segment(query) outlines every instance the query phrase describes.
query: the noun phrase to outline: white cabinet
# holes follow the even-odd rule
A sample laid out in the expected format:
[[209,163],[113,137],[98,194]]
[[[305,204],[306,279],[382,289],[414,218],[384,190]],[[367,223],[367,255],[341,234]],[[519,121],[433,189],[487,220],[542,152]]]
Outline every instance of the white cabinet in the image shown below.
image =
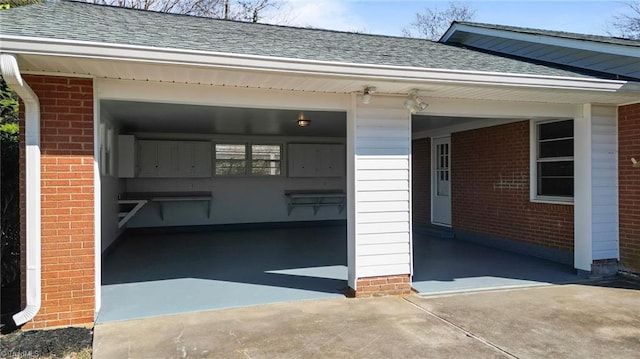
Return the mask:
[[169,178],[192,177],[211,177],[211,143],[203,141],[173,141],[151,140],[138,140],[138,177],[160,177]]
[[180,141],[177,148],[178,154],[178,177],[211,177],[212,171],[212,149],[211,142],[197,141]]
[[135,175],[135,166],[136,154],[135,137],[132,135],[119,135],[118,138],[118,177],[123,178],[133,178]]
[[345,174],[345,146],[342,144],[288,144],[288,171],[289,177],[343,177]]

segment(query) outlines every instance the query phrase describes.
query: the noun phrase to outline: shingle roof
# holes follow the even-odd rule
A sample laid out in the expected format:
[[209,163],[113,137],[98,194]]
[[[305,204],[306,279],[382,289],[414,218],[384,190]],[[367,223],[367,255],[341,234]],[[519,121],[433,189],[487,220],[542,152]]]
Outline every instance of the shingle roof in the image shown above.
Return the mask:
[[456,21],[454,24],[468,25],[473,27],[507,31],[527,34],[538,35],[577,40],[613,44],[627,46],[640,47],[640,41],[615,37],[610,37],[597,35],[583,34],[560,31],[548,30],[511,26],[480,23]]
[[564,68],[550,64],[543,64],[524,59],[515,59],[503,55],[486,53],[453,45],[418,39],[353,33],[240,22],[137,10],[75,2],[63,1],[26,6],[0,11],[1,34],[19,36],[145,46],[251,55],[256,55],[360,64],[386,65],[453,70],[461,70],[588,78],[610,78],[606,75],[571,68]]

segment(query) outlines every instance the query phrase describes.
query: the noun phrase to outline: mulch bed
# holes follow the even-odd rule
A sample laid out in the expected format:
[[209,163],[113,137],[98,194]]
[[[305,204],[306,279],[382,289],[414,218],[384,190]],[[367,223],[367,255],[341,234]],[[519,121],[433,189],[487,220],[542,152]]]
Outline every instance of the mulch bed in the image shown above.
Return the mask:
[[40,358],[90,358],[93,335],[93,330],[85,328],[70,327],[66,328],[47,330],[21,331],[17,331],[4,335],[0,336],[0,358],[27,358],[31,359]]

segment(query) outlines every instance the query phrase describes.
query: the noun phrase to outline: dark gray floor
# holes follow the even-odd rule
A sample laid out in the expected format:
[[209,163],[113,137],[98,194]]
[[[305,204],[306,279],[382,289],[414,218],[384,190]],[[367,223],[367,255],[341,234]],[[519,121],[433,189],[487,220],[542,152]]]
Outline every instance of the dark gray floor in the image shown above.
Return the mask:
[[[100,323],[172,314],[290,301],[342,297],[347,284],[346,249],[346,226],[324,226],[320,227],[219,231],[184,233],[129,235],[104,259],[102,283],[102,307],[96,320]],[[413,287],[421,293],[428,294],[489,288],[575,281],[577,278],[573,269],[559,264],[452,239],[439,239],[414,232],[414,266]]]
[[549,284],[574,282],[579,279],[574,268],[565,265],[533,257],[510,252],[450,238],[435,238],[422,234],[414,233],[413,243],[414,247],[414,273],[412,285],[420,294],[435,294],[461,291]]

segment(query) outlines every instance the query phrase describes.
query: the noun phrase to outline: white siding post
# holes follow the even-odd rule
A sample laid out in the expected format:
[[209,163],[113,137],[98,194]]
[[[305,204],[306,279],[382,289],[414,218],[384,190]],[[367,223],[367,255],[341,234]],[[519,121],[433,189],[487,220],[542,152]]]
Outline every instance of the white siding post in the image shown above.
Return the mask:
[[348,115],[348,151],[354,150],[354,165],[348,164],[348,178],[349,187],[353,182],[356,191],[348,198],[355,204],[353,213],[349,212],[349,216],[354,216],[353,227],[349,226],[349,232],[354,231],[355,241],[349,240],[350,245],[354,245],[354,257],[349,260],[355,262],[355,273],[349,272],[349,285],[353,288],[359,278],[405,275],[412,274],[411,265],[410,158],[411,146],[410,113],[403,106],[404,98],[376,96],[370,105],[361,105],[357,100],[353,103],[355,119]]
[[617,260],[619,256],[618,231],[618,211],[617,132],[617,116],[615,107],[603,107],[584,104],[582,118],[577,118],[574,122],[574,155],[575,167],[574,171],[575,179],[574,212],[574,265],[576,269],[596,274],[603,274],[612,268],[593,266],[594,261],[612,259]]
[[591,144],[591,105],[586,103],[583,107],[583,116],[574,120],[574,267],[579,270],[590,272],[593,259],[592,256],[592,207]]

